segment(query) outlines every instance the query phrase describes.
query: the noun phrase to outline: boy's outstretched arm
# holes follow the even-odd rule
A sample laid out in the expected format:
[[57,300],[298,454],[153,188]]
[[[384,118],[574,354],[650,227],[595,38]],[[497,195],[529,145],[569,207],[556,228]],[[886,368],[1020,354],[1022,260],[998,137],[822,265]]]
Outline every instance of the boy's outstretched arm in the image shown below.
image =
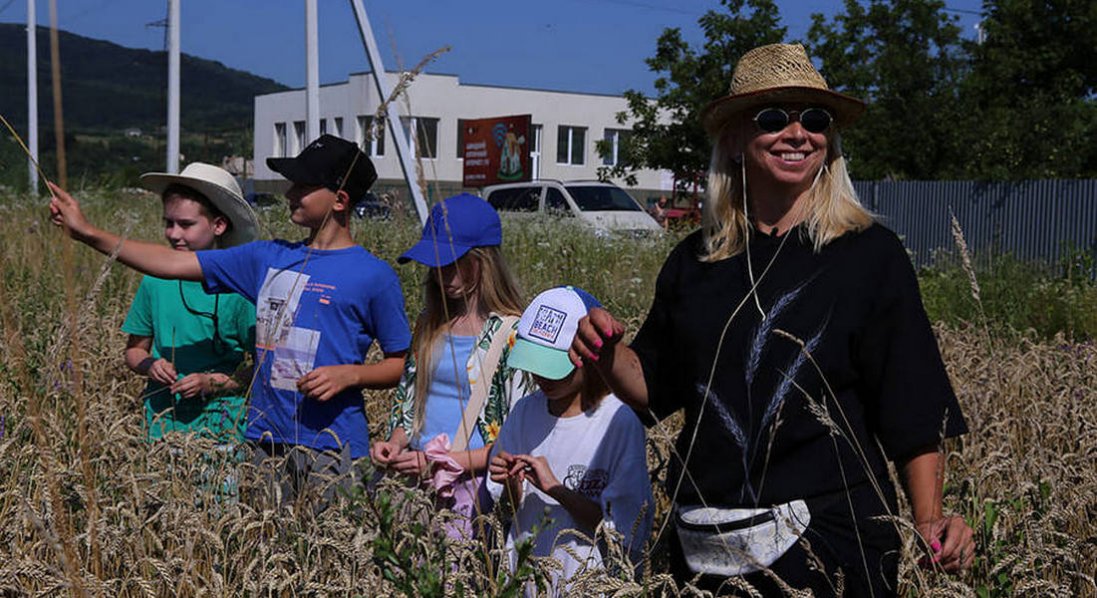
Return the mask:
[[160,278],[202,281],[201,267],[194,252],[174,250],[164,245],[132,240],[124,240],[117,235],[97,228],[89,223],[82,213],[78,202],[64,190],[52,183],[47,183],[54,195],[50,202],[51,223],[62,227],[71,238],[84,243],[107,256],[117,251],[117,260],[143,273]]
[[353,364],[324,366],[318,367],[298,379],[297,385],[300,392],[311,398],[321,401],[327,401],[345,389],[354,387],[372,389],[383,389],[395,387],[403,371],[405,352],[386,353],[380,362],[369,364]]

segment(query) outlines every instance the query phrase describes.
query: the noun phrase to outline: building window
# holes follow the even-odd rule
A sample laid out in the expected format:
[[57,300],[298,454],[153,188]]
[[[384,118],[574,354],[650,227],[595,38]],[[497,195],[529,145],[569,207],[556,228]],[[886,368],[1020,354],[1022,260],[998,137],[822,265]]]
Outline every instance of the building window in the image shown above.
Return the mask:
[[620,152],[621,144],[630,135],[631,131],[620,129],[605,129],[603,138],[608,148],[609,153],[603,157],[602,162],[603,166],[616,166],[621,165],[621,156]]
[[294,134],[293,141],[294,143],[291,154],[295,156],[301,152],[306,145],[306,126],[304,121],[295,121],[293,124]]
[[334,135],[337,137],[343,138],[343,117],[336,117],[333,119],[334,125]]
[[558,126],[557,163],[571,165],[583,165],[585,156],[585,136],[586,128],[581,127],[565,126]]
[[320,119],[319,127],[321,131],[319,131],[321,135],[328,133],[328,123],[327,119]]
[[274,141],[272,151],[272,157],[286,157],[287,141],[287,132],[286,123],[275,123],[274,128]]
[[[437,157],[437,132],[439,119],[427,117],[400,117],[410,147],[419,157],[432,159]],[[414,137],[410,134],[413,130],[417,133]]]
[[532,143],[530,147],[531,175],[534,180],[540,178],[540,167],[543,125],[537,124],[531,124],[531,131]]
[[385,133],[383,121],[374,122],[373,116],[358,116],[357,121],[356,141],[361,149],[371,157],[380,157],[384,156],[385,144]]

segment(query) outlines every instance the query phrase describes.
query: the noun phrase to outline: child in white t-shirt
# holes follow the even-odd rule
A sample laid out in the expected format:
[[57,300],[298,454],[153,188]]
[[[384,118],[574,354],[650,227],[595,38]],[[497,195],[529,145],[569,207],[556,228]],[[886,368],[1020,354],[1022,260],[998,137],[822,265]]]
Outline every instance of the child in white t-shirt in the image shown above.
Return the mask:
[[516,544],[532,536],[534,527],[542,524],[546,513],[550,521],[534,537],[534,556],[556,558],[563,566],[551,578],[550,595],[564,594],[571,576],[602,564],[604,547],[591,543],[599,523],[622,534],[622,542],[634,564],[638,564],[651,528],[653,503],[646,461],[644,428],[635,414],[609,392],[594,370],[575,368],[567,354],[579,322],[590,308],[601,306],[595,298],[577,287],[558,287],[539,294],[524,312],[518,326],[518,337],[506,364],[531,373],[541,388],[520,400],[505,421],[491,454],[488,488],[492,496],[515,512],[506,542],[514,561]]

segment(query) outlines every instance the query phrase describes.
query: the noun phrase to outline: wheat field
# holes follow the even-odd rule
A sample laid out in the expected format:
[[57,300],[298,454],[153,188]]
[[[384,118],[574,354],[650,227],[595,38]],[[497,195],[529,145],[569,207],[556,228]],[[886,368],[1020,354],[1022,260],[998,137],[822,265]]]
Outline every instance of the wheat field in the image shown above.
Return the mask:
[[[0,234],[4,249],[0,299],[0,596],[172,596],[517,595],[524,581],[541,579],[552,562],[527,561],[513,574],[500,565],[500,526],[491,514],[485,541],[459,545],[443,541],[430,496],[397,480],[384,480],[372,491],[338,497],[326,510],[314,509],[316,497],[307,495],[280,507],[251,466],[211,462],[209,446],[191,439],[146,444],[140,398],[143,382],[122,366],[123,334],[118,330],[140,276],[65,238],[46,221],[46,202],[0,190]],[[1097,346],[1060,337],[1048,340],[975,322],[957,327],[936,326],[943,354],[972,432],[948,444],[945,510],[962,514],[976,530],[980,554],[973,570],[957,577],[919,569],[911,531],[905,528],[901,596],[1097,596]],[[505,225],[504,250],[527,295],[560,283],[579,284],[600,298],[635,331],[650,302],[656,273],[676,237],[655,240],[599,239],[564,224],[533,221]],[[160,240],[158,200],[138,191],[77,191],[92,221],[137,239]],[[577,595],[652,596],[700,595],[694,589],[676,587],[667,574],[661,544],[654,544],[640,578],[632,581],[619,566],[575,580]],[[355,238],[389,263],[418,237],[415,220],[399,215],[390,222],[356,222]],[[660,477],[676,424],[673,418],[649,431],[652,474]],[[261,214],[266,236],[302,237],[287,221],[284,206],[273,206]],[[419,311],[419,269],[399,266],[410,315]],[[365,397],[373,433],[381,431],[389,395],[370,391]],[[240,496],[228,497],[200,478],[213,474],[237,476]],[[656,530],[666,515],[665,496],[656,512]]]

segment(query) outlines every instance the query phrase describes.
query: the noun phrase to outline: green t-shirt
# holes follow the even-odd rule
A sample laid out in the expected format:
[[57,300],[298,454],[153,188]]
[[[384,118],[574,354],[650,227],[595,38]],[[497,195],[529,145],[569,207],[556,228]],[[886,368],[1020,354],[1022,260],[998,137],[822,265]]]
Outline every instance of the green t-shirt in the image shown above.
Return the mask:
[[[142,280],[122,328],[128,334],[153,338],[151,353],[154,359],[164,358],[173,363],[180,378],[193,372],[233,374],[254,345],[255,307],[237,294],[210,295],[206,293],[199,282],[167,280],[146,276]],[[224,442],[241,441],[244,423],[244,395],[184,398],[178,394],[170,394],[162,384],[150,380],[143,395],[149,440],[156,440],[171,432],[192,432]],[[217,322],[216,336],[214,326],[215,314]]]

